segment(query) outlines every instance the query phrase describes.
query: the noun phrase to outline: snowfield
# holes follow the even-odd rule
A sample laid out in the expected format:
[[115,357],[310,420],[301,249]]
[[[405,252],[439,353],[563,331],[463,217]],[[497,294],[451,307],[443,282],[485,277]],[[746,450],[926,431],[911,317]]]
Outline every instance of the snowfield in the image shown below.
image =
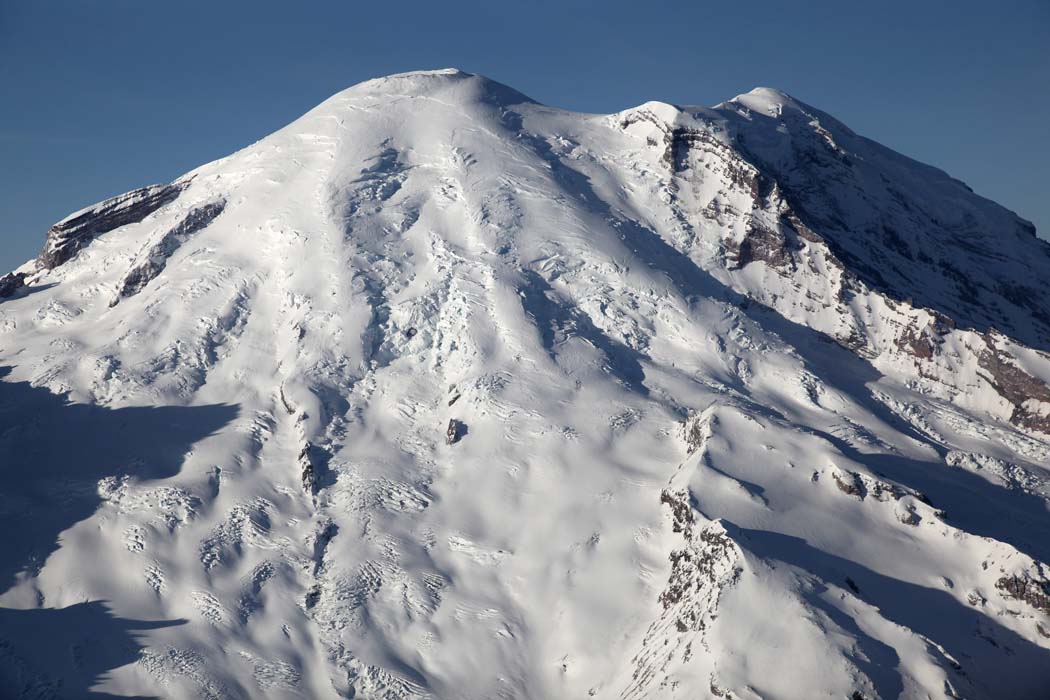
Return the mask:
[[348,88],[262,141],[167,184],[143,188],[79,212],[51,228],[42,255],[0,280],[0,593],[0,698],[49,698],[686,699],[1036,699],[1050,690],[1050,249],[1026,222],[941,172],[894,153],[786,95],[763,87],[710,109],[651,102],[615,115],[587,115],[546,107],[483,77],[446,69],[391,76]]

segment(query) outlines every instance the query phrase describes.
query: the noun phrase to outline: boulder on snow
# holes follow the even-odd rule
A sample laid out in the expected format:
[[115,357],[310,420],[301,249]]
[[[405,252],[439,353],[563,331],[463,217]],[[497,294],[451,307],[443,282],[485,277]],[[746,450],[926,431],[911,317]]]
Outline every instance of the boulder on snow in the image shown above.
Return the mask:
[[451,445],[459,441],[467,433],[467,426],[462,422],[456,419],[450,419],[446,432],[446,444]]

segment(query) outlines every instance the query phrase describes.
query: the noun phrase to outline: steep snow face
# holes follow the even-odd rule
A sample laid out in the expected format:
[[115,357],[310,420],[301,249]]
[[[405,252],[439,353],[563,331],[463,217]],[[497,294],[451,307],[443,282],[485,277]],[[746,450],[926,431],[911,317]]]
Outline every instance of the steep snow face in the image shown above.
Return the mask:
[[960,324],[985,331],[994,327],[1044,351],[1050,349],[1050,289],[1043,283],[1050,260],[1050,246],[1036,238],[1033,225],[990,201],[974,195],[967,186],[942,172],[909,159],[856,134],[830,116],[775,91],[761,87],[718,107],[731,123],[740,152],[781,187],[800,219],[822,235],[836,255],[867,283],[882,292],[946,314]]
[[51,229],[43,255],[0,281],[0,458],[6,486],[1,496],[0,685],[23,697],[84,697],[93,693],[190,698],[1038,698],[1050,679],[1050,517],[1050,358],[1046,355],[1048,252],[1019,219],[939,172],[890,152],[782,93],[762,88],[711,109],[651,103],[613,115],[583,115],[545,107],[502,85],[457,71],[428,71],[369,81],[336,95],[279,132],[167,185],[137,191],[81,212]]

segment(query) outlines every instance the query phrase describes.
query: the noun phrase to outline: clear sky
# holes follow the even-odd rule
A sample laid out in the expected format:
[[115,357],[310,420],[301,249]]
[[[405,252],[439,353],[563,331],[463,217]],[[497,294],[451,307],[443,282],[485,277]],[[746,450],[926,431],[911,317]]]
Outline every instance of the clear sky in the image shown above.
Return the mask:
[[611,0],[322,2],[93,0],[0,0],[0,269],[9,270],[37,253],[49,225],[76,209],[144,184],[166,181],[269,134],[335,92],[364,79],[414,69],[457,67],[502,81],[546,104],[589,112],[612,112],[653,99],[682,104],[715,104],[759,85],[776,87],[837,117],[858,132],[944,170],[1032,221],[1046,238],[1050,227],[1050,0],[807,0],[803,2]]

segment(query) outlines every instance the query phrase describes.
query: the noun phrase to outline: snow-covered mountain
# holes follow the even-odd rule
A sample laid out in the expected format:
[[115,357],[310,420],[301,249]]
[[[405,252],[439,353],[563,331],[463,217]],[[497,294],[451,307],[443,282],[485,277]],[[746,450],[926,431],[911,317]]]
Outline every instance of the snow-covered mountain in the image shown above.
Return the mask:
[[1023,220],[944,174],[858,136],[831,116],[763,87],[709,109],[651,102],[614,115],[579,114],[544,106],[480,76],[450,70],[393,75],[349,88],[262,141],[167,184],[137,190],[76,213],[50,229],[42,255],[0,281],[0,526],[0,697],[607,699],[1042,698],[1050,682],[1050,249]]

